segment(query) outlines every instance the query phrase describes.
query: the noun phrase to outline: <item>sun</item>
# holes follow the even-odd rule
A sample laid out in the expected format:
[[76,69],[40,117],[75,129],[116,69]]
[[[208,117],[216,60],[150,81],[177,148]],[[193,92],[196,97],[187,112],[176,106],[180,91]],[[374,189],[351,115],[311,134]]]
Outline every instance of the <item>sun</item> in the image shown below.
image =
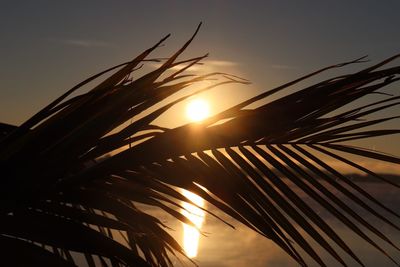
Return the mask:
[[210,113],[209,103],[206,100],[197,98],[199,99],[194,99],[187,104],[186,111],[186,115],[188,119],[194,122],[198,122],[201,121],[206,118],[209,117]]

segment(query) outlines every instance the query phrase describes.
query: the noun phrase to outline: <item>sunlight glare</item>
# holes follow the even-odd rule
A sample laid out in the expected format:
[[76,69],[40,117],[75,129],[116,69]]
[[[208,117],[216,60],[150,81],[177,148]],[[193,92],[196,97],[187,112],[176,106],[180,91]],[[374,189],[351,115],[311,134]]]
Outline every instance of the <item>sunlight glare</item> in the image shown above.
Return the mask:
[[210,115],[210,111],[208,102],[203,99],[195,99],[191,101],[187,104],[186,110],[186,114],[187,116],[191,121],[198,122],[206,118]]
[[[190,220],[196,225],[198,229],[183,223],[183,246],[186,254],[189,258],[193,258],[197,256],[199,242],[200,234],[198,230],[200,229],[203,223],[205,215],[204,211],[193,205],[185,202],[183,202],[182,205],[186,210],[182,210],[182,214]],[[204,200],[197,195],[189,191],[183,190],[182,194],[192,201],[194,203],[200,207],[204,207]]]

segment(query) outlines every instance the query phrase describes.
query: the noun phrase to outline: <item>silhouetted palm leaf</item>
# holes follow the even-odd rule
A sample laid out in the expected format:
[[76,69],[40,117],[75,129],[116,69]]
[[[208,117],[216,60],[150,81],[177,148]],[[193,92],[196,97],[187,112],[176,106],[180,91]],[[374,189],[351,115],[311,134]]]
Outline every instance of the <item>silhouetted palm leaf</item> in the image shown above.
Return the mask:
[[[399,97],[392,97],[344,111],[337,112],[348,104],[398,80],[400,66],[378,69],[398,57],[396,56],[356,73],[332,78],[286,95],[273,101],[268,101],[268,97],[323,71],[362,62],[364,58],[328,67],[261,94],[214,116],[199,124],[188,124],[172,129],[163,128],[153,124],[154,120],[174,105],[197,93],[228,83],[249,83],[244,79],[224,73],[213,73],[201,76],[183,74],[185,70],[198,63],[208,55],[178,62],[177,58],[187,47],[197,33],[198,28],[192,38],[157,69],[139,78],[134,78],[135,71],[168,36],[131,61],[112,68],[90,78],[76,86],[18,127],[0,124],[0,165],[2,173],[1,231],[2,261],[11,265],[76,266],[71,252],[81,252],[89,266],[172,266],[170,256],[184,253],[179,244],[167,233],[164,223],[139,209],[137,203],[147,204],[160,208],[182,222],[192,223],[180,213],[181,201],[191,202],[179,191],[179,187],[194,192],[223,212],[274,242],[301,265],[307,265],[301,256],[304,252],[321,266],[325,265],[312,244],[301,234],[302,230],[345,267],[347,265],[336,250],[341,249],[362,266],[361,261],[335,231],[299,194],[299,190],[319,204],[361,238],[394,261],[374,239],[378,238],[399,250],[397,246],[377,228],[354,211],[352,205],[360,207],[381,221],[399,230],[398,224],[388,219],[378,210],[371,207],[370,202],[399,218],[398,214],[381,203],[346,176],[315,155],[320,153],[398,187],[398,185],[345,157],[343,153],[399,164],[400,158],[382,153],[348,145],[341,142],[400,133],[398,129],[371,129],[367,128],[399,117],[358,121],[371,115],[399,104]],[[166,98],[195,83],[217,78],[213,84],[157,108]],[[122,68],[88,92],[68,98],[74,92],[93,80],[118,67]],[[244,109],[249,105],[266,98],[266,103],[254,109]],[[331,192],[330,187],[347,197],[347,202]],[[125,240],[120,243],[115,240],[118,232]],[[18,257],[8,251],[17,251],[25,257]],[[177,65],[181,70],[173,72]]]

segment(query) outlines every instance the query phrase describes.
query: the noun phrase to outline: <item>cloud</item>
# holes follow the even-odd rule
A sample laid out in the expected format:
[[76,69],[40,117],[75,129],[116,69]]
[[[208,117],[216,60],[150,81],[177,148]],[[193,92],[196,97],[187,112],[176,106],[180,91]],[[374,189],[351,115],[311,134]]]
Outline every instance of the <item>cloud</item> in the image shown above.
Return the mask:
[[230,61],[224,60],[208,60],[204,61],[204,63],[210,65],[214,66],[218,66],[231,67],[239,65],[237,63],[237,62]]
[[84,39],[50,39],[51,41],[55,41],[66,45],[80,47],[86,48],[101,47],[109,47],[114,46],[110,43],[104,42],[103,41]]
[[[234,67],[238,65],[238,63],[233,61],[223,60],[205,60],[200,62],[202,63],[193,66],[188,70],[195,71],[203,70],[206,71],[210,71],[210,69],[225,67],[229,68],[230,67]],[[163,64],[161,63],[154,63],[154,62],[149,64],[150,67],[154,68],[158,68]],[[182,68],[185,64],[182,65],[173,67],[172,70],[178,70]]]
[[286,65],[277,64],[274,64],[270,65],[271,68],[280,70],[284,70],[295,69],[295,67],[294,66]]

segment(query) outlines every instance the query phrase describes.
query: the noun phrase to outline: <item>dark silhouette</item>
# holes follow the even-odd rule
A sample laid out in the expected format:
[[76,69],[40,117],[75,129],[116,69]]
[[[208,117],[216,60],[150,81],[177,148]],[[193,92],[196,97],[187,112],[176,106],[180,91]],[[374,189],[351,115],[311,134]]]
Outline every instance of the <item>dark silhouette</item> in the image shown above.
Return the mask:
[[[247,100],[199,123],[193,123],[171,129],[160,127],[151,123],[175,104],[197,93],[227,83],[249,83],[244,79],[224,73],[212,73],[201,76],[185,74],[185,70],[198,63],[208,55],[177,62],[178,56],[186,49],[197,33],[198,29],[191,39],[157,69],[139,78],[134,77],[135,71],[148,61],[161,61],[147,58],[169,35],[131,61],[109,69],[84,81],[57,99],[18,127],[2,124],[0,129],[1,205],[1,264],[5,266],[76,266],[72,252],[83,253],[88,266],[171,266],[170,258],[176,253],[184,255],[182,248],[167,232],[163,223],[138,208],[136,204],[141,203],[159,207],[179,220],[190,223],[179,211],[182,201],[188,201],[176,187],[192,191],[233,218],[274,242],[301,265],[306,265],[301,253],[306,253],[317,263],[324,267],[324,262],[301,233],[299,229],[310,235],[319,246],[330,254],[342,265],[347,266],[337,250],[347,254],[356,261],[363,264],[342,239],[287,183],[293,184],[323,207],[353,232],[390,258],[382,248],[370,238],[371,234],[397,248],[389,238],[350,208],[350,204],[362,208],[382,222],[399,230],[399,226],[381,214],[381,210],[372,208],[371,203],[399,218],[397,213],[386,207],[338,170],[333,168],[315,154],[321,154],[398,187],[396,183],[344,157],[343,153],[399,164],[400,159],[394,156],[349,145],[342,142],[400,133],[399,130],[367,128],[398,117],[369,118],[367,117],[398,104],[397,96],[359,106],[354,106],[345,111],[340,108],[399,80],[400,66],[381,69],[384,65],[395,59],[398,55],[358,72],[328,79],[252,109],[246,107],[324,71],[363,62],[364,58],[324,68]],[[215,83],[160,107],[156,105],[187,86],[201,81],[216,78]],[[84,85],[119,67],[121,68],[90,91],[69,97]],[[125,239],[126,246],[114,241],[116,232],[121,232]],[[347,197],[346,202],[326,188],[326,184]]]

